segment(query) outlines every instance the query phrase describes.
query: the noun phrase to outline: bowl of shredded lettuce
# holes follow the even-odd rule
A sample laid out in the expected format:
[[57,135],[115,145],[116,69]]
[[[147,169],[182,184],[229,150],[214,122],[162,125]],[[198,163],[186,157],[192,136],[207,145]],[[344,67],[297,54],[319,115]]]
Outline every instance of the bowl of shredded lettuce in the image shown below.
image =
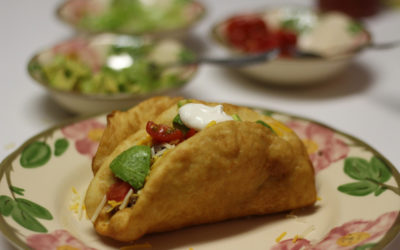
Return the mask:
[[173,95],[183,86],[190,81],[197,71],[197,65],[181,63],[192,58],[196,55],[179,42],[172,39],[154,40],[147,38],[110,34],[101,34],[89,38],[83,37],[76,37],[61,42],[34,55],[28,63],[28,72],[33,79],[48,91],[53,99],[64,108],[73,113],[82,114],[91,114],[110,111],[116,109],[123,109],[128,108],[143,100],[152,96],[169,94]]
[[202,18],[205,13],[205,7],[201,4],[192,0],[84,0],[67,0],[57,9],[57,14],[60,19],[66,23],[74,27],[75,29],[89,33],[100,33],[102,32],[137,35],[153,35],[159,37],[176,37],[184,33]]

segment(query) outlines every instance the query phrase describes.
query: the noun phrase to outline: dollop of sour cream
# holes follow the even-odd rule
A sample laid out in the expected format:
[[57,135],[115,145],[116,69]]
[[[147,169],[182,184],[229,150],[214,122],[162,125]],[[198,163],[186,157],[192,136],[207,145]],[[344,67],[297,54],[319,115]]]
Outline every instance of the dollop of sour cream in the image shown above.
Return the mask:
[[210,122],[215,121],[216,123],[226,121],[233,120],[233,118],[225,113],[222,105],[218,105],[213,107],[195,103],[188,103],[181,107],[180,107],[178,112],[180,116],[181,120],[187,127],[192,128],[196,130],[201,130],[205,128]]

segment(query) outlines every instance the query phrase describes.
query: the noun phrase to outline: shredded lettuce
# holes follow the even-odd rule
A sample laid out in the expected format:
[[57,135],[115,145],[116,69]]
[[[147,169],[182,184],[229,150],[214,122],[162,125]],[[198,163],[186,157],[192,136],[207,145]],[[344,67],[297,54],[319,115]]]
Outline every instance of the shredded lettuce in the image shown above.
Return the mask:
[[81,19],[79,26],[86,28],[95,32],[110,31],[140,33],[148,31],[162,30],[175,28],[183,26],[185,22],[184,7],[188,4],[189,0],[171,0],[171,3],[160,7],[158,3],[147,5],[141,1],[135,0],[113,0],[109,8],[103,13],[99,15],[92,15],[88,14]]

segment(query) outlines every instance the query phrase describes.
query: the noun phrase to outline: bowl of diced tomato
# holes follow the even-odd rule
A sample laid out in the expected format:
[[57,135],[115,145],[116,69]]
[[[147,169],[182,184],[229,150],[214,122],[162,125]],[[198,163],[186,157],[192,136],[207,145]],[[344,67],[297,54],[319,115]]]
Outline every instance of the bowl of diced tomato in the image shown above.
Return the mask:
[[235,54],[255,54],[278,48],[281,53],[275,60],[239,68],[237,70],[248,76],[269,84],[290,85],[302,85],[320,83],[344,71],[357,53],[371,42],[370,34],[360,22],[342,13],[332,12],[320,13],[312,9],[303,7],[283,7],[262,11],[242,13],[233,15],[221,21],[214,25],[211,32],[213,39],[230,53]]

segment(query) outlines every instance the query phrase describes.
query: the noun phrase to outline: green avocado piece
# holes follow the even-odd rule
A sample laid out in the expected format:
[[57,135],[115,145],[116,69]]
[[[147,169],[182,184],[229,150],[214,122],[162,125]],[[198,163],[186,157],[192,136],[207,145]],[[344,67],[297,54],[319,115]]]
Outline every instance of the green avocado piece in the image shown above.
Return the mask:
[[48,64],[43,66],[43,70],[45,73],[49,81],[49,84],[53,87],[62,90],[74,90],[77,84],[80,80],[88,77],[91,75],[91,71],[89,67],[83,63],[73,59],[70,59],[66,57],[61,55],[57,55],[52,62]]
[[124,181],[129,183],[135,190],[139,190],[143,187],[146,177],[150,171],[151,161],[151,149],[149,146],[139,145],[130,148],[123,152],[119,155],[111,162],[110,166],[111,170],[115,175],[117,177]]

